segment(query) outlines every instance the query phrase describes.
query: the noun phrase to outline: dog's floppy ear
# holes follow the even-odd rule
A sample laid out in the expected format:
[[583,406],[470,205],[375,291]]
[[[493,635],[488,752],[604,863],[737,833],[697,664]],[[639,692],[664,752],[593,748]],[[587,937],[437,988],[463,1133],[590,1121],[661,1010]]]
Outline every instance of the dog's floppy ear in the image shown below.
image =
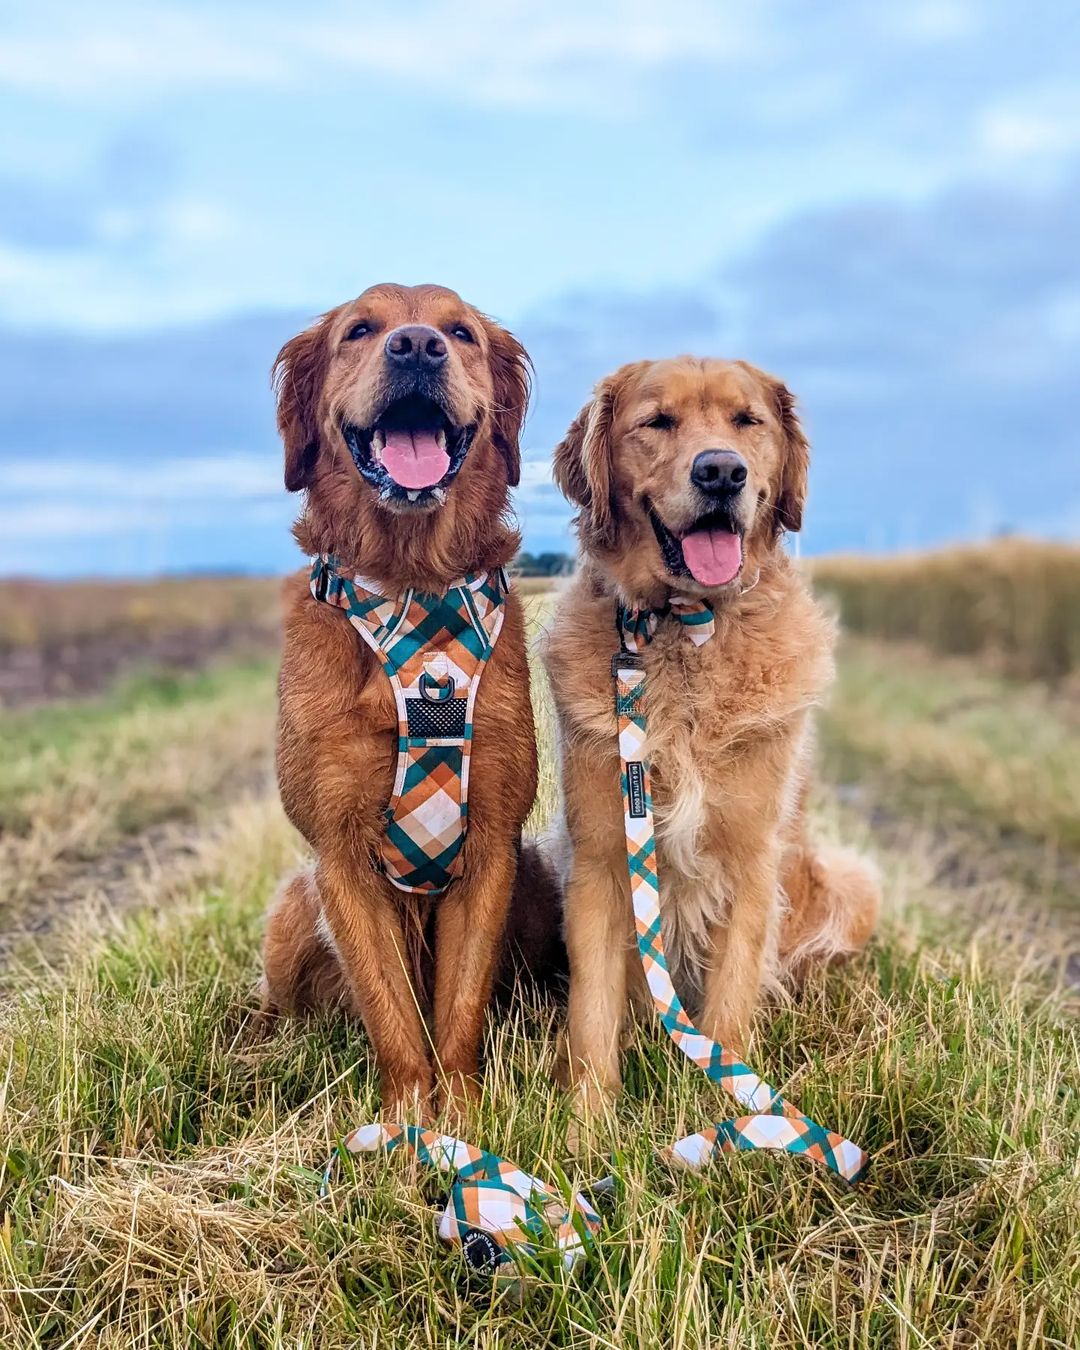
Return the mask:
[[634,365],[624,367],[601,380],[596,386],[592,400],[578,413],[553,455],[553,471],[555,482],[566,497],[583,509],[578,522],[587,532],[588,541],[602,548],[612,548],[616,541],[616,510],[613,490],[611,433],[617,394]]
[[279,352],[272,369],[272,380],[277,402],[277,424],[284,445],[285,457],[284,480],[288,491],[298,491],[310,485],[319,451],[319,407],[321,394],[329,363],[327,332],[330,315],[324,315],[313,325],[288,341]]
[[768,382],[784,438],[783,456],[774,506],[773,531],[777,536],[784,531],[797,532],[801,530],[809,467],[809,444],[795,409],[795,398],[781,381],[770,378]]
[[489,360],[493,383],[492,439],[505,460],[509,487],[519,484],[521,466],[520,435],[531,392],[531,361],[523,346],[512,334],[488,318],[485,322],[489,341]]

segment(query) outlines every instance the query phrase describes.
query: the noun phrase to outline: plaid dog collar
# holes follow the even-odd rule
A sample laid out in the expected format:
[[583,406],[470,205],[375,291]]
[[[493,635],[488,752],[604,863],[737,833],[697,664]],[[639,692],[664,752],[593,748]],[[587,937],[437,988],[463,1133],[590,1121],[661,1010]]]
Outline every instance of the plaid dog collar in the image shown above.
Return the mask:
[[[670,976],[663,945],[652,799],[646,744],[647,722],[644,704],[646,674],[640,651],[652,639],[659,616],[657,612],[620,609],[616,620],[623,646],[613,659],[627,861],[638,948],[649,990],[664,1026],[679,1049],[752,1113],[733,1118],[678,1141],[668,1150],[672,1158],[697,1170],[717,1153],[765,1148],[803,1154],[819,1162],[853,1184],[863,1175],[870,1160],[857,1146],[802,1114],[734,1055],[695,1028],[681,1004]],[[672,601],[671,612],[687,627],[692,641],[698,646],[714,635],[713,611],[702,601]]]
[[714,610],[706,600],[676,595],[662,608],[647,608],[618,606],[616,624],[622,650],[638,653],[652,641],[661,619],[669,615],[686,628],[693,645],[700,646],[713,637],[715,630]]
[[461,871],[461,854],[467,828],[468,784],[474,705],[483,671],[501,630],[508,582],[502,569],[461,579],[442,595],[422,593],[411,588],[393,599],[382,596],[373,583],[359,576],[342,576],[333,557],[326,555],[314,559],[310,580],[311,593],[318,600],[341,608],[366,644],[377,654],[393,690],[398,713],[398,761],[392,795],[388,805],[381,863],[387,878],[401,890],[434,894],[442,892]]

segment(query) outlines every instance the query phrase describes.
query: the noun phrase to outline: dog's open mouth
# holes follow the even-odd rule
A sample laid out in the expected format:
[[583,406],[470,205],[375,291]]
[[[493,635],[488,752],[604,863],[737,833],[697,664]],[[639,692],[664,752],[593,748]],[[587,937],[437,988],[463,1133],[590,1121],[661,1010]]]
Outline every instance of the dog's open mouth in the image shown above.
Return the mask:
[[702,586],[717,587],[729,584],[737,578],[743,566],[743,538],[741,529],[728,510],[721,508],[699,518],[688,531],[678,536],[666,526],[650,505],[648,514],[658,541],[666,568],[674,576],[690,576]]
[[461,468],[477,427],[455,425],[440,402],[421,394],[410,394],[391,402],[369,428],[362,428],[350,423],[343,426],[343,434],[357,468],[366,481],[377,489],[382,500],[420,506],[440,505],[445,502],[447,489]]

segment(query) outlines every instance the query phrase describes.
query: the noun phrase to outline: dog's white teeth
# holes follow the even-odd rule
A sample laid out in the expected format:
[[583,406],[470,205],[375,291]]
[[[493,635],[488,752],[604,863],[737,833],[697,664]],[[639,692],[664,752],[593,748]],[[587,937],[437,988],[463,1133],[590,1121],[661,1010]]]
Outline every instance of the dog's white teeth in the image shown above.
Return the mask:
[[433,495],[435,499],[440,505],[445,503],[447,499],[447,493],[445,489],[441,488],[435,488],[433,491]]
[[447,435],[445,429],[441,429],[437,432],[436,439],[439,448],[445,452],[447,447]]
[[414,502],[418,500],[420,494],[418,490],[409,490],[407,494],[409,501]]
[[385,447],[385,433],[381,430],[377,429],[372,433],[371,444],[371,449],[373,458],[378,461],[382,459],[383,452]]

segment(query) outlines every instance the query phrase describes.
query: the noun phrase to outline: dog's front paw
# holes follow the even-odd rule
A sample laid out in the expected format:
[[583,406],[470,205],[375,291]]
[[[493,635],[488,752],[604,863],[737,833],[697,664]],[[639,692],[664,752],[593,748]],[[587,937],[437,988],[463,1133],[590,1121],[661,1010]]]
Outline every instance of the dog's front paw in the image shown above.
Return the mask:
[[431,1125],[434,1117],[431,1088],[430,1084],[422,1081],[415,1081],[411,1083],[397,1085],[384,1094],[384,1102],[381,1113],[382,1119],[386,1122],[409,1124],[427,1127]]
[[744,1062],[747,1056],[749,1037],[748,1025],[749,1017],[743,1009],[732,1010],[723,1005],[717,1008],[705,1008],[699,1023],[699,1029],[703,1034],[723,1047],[725,1051]]
[[439,1116],[447,1133],[459,1135],[465,1130],[466,1123],[483,1096],[479,1079],[475,1075],[455,1072],[443,1076],[440,1080],[437,1091],[441,1107]]
[[603,1142],[614,1134],[616,1127],[614,1110],[619,1089],[602,1083],[594,1077],[580,1076],[570,1090],[572,1095],[572,1114],[567,1127],[567,1150],[573,1157],[595,1151],[604,1151]]

